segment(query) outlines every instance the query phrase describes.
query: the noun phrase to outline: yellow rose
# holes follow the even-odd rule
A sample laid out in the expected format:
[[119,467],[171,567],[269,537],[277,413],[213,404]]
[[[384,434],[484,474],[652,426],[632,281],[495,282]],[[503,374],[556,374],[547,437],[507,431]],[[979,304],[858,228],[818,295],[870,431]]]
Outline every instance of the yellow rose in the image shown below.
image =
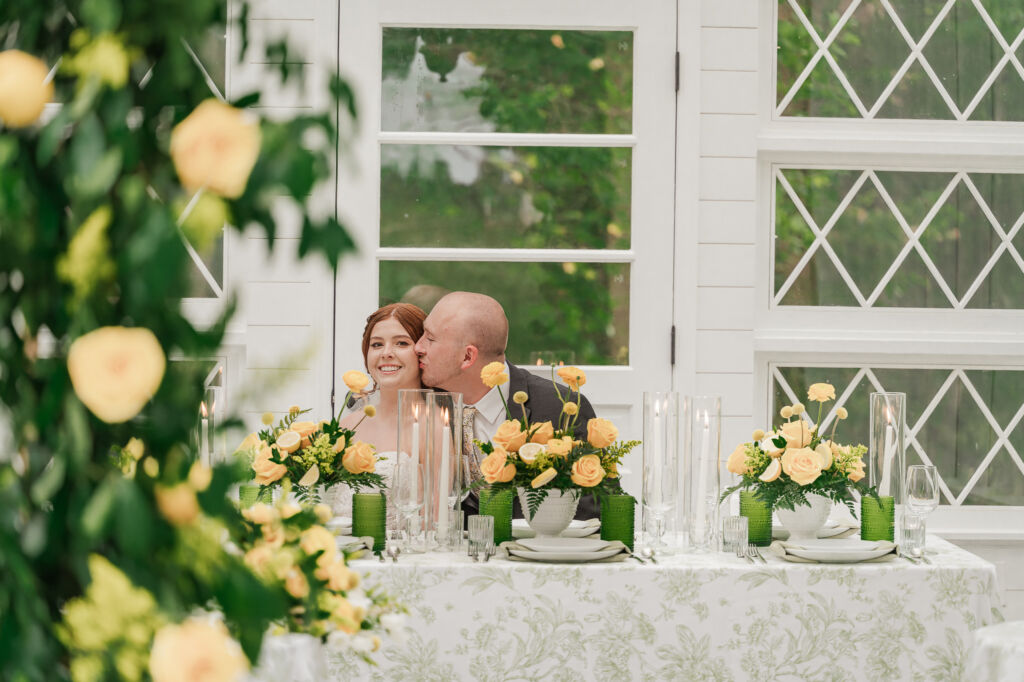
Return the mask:
[[539,424],[532,425],[533,432],[530,438],[530,443],[546,444],[554,435],[553,426],[550,421],[546,421]]
[[302,512],[302,507],[294,502],[286,502],[280,506],[280,514],[282,519],[287,519]]
[[286,539],[286,533],[282,524],[274,522],[262,525],[260,529],[265,543],[275,548],[282,547]]
[[174,525],[189,525],[198,518],[200,511],[199,505],[194,491],[189,485],[182,483],[170,487],[159,485],[155,486],[155,494],[157,506],[162,516]]
[[580,387],[586,383],[587,379],[585,373],[580,368],[569,366],[558,368],[556,373],[572,390],[579,391]]
[[304,448],[309,446],[311,434],[318,429],[318,425],[312,421],[297,421],[292,423],[289,429],[299,434],[301,438],[300,445]]
[[311,556],[322,550],[323,554],[316,560],[320,567],[334,562],[337,557],[337,548],[335,536],[323,526],[315,525],[302,532],[300,539],[300,546],[305,553]]
[[812,437],[812,433],[806,422],[802,419],[783,424],[780,429],[780,433],[785,439],[787,444],[787,448],[803,448],[810,444]]
[[360,441],[356,441],[346,448],[342,460],[342,466],[352,474],[371,473],[375,471],[375,459],[374,454],[375,450],[373,446],[367,443]]
[[72,343],[68,353],[67,366],[75,393],[88,409],[104,422],[117,423],[127,421],[136,415],[157,391],[163,378],[166,362],[162,348],[150,329],[115,327],[100,328],[81,336]]
[[248,662],[240,647],[230,636],[222,623],[197,618],[188,620],[179,625],[170,624],[161,628],[155,635],[149,657],[149,672],[154,682],[219,682],[239,680],[248,671]]
[[495,448],[493,452],[483,459],[480,465],[481,473],[488,484],[509,482],[513,479],[516,472],[515,464],[508,462],[507,452],[499,448]]
[[544,445],[548,453],[553,455],[564,456],[568,455],[574,446],[574,442],[571,436],[565,436],[561,438],[552,438]]
[[618,437],[618,430],[610,421],[600,418],[593,418],[588,421],[587,428],[587,439],[590,444],[596,448],[604,448],[613,444]]
[[821,442],[814,450],[819,456],[821,463],[821,468],[823,471],[828,469],[831,465],[833,461],[833,457],[829,442]]
[[359,583],[359,574],[351,570],[341,561],[337,561],[316,569],[315,574],[317,578],[326,582],[329,589],[337,591],[345,591],[356,588]]
[[255,475],[254,479],[257,484],[262,485],[267,485],[282,478],[287,472],[285,465],[276,463],[271,461],[272,451],[270,447],[264,444],[255,457],[252,466]]
[[601,464],[600,458],[596,455],[585,455],[575,462],[572,467],[571,479],[573,483],[582,487],[591,487],[595,486],[601,482],[605,476],[605,472]]
[[557,471],[553,467],[549,467],[531,481],[531,487],[535,489],[547,484],[557,475]]
[[566,402],[563,406],[562,412],[570,416],[574,416],[578,413],[579,409],[577,404],[573,402]]
[[734,474],[741,475],[747,473],[746,460],[746,451],[745,444],[739,444],[729,456],[727,462],[727,470]]
[[835,389],[831,384],[825,383],[815,383],[810,386],[808,390],[808,400],[816,402],[825,402],[835,399]]
[[522,431],[520,422],[513,420],[509,420],[502,423],[495,434],[492,438],[492,443],[509,452],[517,452],[520,447],[526,442],[528,432]]
[[297,599],[303,599],[309,594],[309,584],[304,574],[297,568],[293,568],[287,572],[285,579],[285,589],[289,594]]
[[201,102],[195,110],[174,128],[171,135],[170,152],[177,173],[184,187],[193,192],[205,188],[227,198],[238,198],[243,193],[250,174],[259,155],[260,143],[259,121],[251,114],[212,98]]
[[243,562],[254,572],[258,575],[265,576],[269,575],[271,571],[270,568],[271,560],[274,556],[274,549],[266,544],[258,543],[244,554]]
[[43,111],[45,104],[53,99],[54,89],[52,82],[45,82],[49,71],[45,63],[33,56],[18,50],[7,50],[0,53],[0,119],[7,127],[14,128],[26,127],[34,123]]
[[817,452],[805,447],[791,448],[786,450],[781,459],[783,471],[794,481],[800,485],[808,485],[817,479],[821,473],[821,459]]
[[254,432],[248,435],[236,448],[236,452],[242,452],[256,449],[261,443],[261,441],[258,433]]
[[276,508],[264,503],[256,503],[241,512],[243,517],[253,523],[260,525],[277,522],[281,516]]
[[529,398],[527,393],[523,391],[517,391],[513,396],[513,401],[517,404],[521,405],[528,401]]
[[481,380],[487,386],[492,388],[501,384],[508,382],[509,377],[505,372],[505,366],[503,362],[492,362],[485,366],[481,371]]
[[356,370],[349,370],[343,374],[342,378],[349,390],[355,393],[360,393],[370,382],[369,376],[360,371]]

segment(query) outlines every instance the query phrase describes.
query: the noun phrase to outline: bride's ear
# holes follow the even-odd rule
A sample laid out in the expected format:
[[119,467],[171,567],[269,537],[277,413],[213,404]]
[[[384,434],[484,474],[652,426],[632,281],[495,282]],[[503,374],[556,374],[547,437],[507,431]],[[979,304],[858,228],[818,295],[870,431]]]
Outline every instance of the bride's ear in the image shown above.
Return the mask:
[[461,369],[465,370],[473,366],[478,358],[479,356],[479,352],[478,348],[472,345],[465,346],[463,359],[461,365]]

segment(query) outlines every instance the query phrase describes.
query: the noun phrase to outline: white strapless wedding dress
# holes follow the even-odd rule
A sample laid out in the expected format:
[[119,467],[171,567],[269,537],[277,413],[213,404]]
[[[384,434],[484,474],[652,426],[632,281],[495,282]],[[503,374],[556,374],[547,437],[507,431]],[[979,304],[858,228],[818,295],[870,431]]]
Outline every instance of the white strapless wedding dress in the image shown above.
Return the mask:
[[[352,518],[352,501],[353,491],[348,485],[338,484],[325,491],[321,496],[323,502],[331,507],[335,516]],[[382,452],[377,455],[384,458],[376,463],[375,472],[381,475],[387,487],[390,488],[393,481],[396,452]],[[387,507],[387,528],[395,528],[397,523],[397,511],[389,499]],[[371,492],[377,489],[363,489],[363,492]],[[384,493],[387,497],[387,489]]]

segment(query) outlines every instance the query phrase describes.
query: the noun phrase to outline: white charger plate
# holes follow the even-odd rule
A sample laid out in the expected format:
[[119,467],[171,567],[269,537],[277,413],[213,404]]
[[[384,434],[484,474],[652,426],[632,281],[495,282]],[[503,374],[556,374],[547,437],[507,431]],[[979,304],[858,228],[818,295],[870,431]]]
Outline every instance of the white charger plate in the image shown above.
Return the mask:
[[531,550],[537,552],[571,553],[590,552],[596,552],[607,548],[611,542],[598,539],[555,537],[544,537],[540,538],[521,539],[517,543]]
[[884,544],[874,541],[867,541],[851,538],[846,539],[806,541],[799,546],[787,546],[786,551],[795,556],[827,563],[849,563],[870,560],[894,551],[894,547],[888,543]]
[[534,561],[543,562],[561,562],[578,563],[595,561],[613,556],[622,551],[620,547],[598,551],[576,552],[542,552],[514,549],[509,550],[511,554],[523,558]]
[[[574,520],[570,522],[570,526],[559,535],[564,538],[584,538],[600,531],[600,524],[593,521],[579,520]],[[512,534],[515,539],[527,538],[531,538],[535,536],[535,531],[529,527],[528,522],[524,519],[513,519],[512,524]]]

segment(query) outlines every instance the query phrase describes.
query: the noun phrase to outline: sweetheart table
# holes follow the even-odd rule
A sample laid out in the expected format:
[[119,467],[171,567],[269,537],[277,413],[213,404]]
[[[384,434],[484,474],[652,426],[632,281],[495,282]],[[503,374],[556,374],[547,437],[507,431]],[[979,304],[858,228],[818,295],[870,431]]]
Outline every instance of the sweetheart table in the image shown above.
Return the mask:
[[374,655],[377,666],[368,666],[349,652],[330,652],[329,661],[333,679],[410,680],[622,680],[631,679],[734,680],[816,679],[847,680],[962,679],[971,630],[1001,621],[994,565],[936,537],[928,537],[929,564],[912,564],[905,559],[865,564],[795,564],[770,556],[767,564],[752,564],[724,553],[679,555],[659,558],[658,563],[545,564],[507,561],[496,557],[487,563],[474,563],[462,554],[401,555],[398,562],[354,561],[367,586],[379,585],[409,607],[409,634],[403,646],[391,642]]

